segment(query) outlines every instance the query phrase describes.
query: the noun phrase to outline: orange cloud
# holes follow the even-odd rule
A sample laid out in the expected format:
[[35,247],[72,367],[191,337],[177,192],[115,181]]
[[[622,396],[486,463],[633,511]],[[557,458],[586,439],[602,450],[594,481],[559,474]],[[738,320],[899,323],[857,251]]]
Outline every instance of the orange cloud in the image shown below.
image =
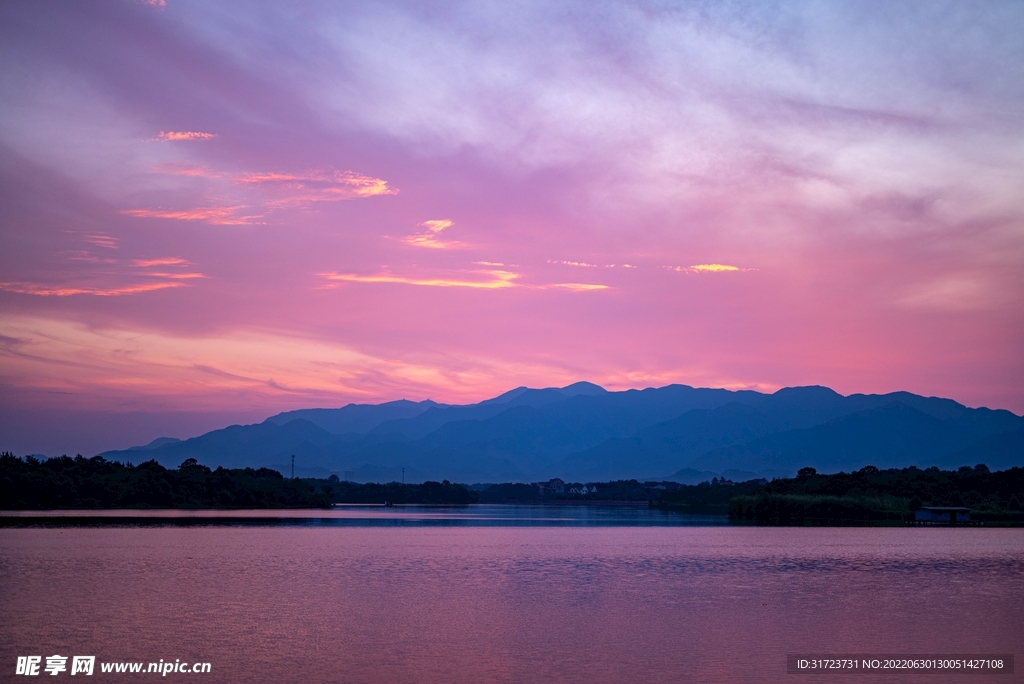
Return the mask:
[[555,284],[536,286],[531,286],[537,289],[546,289],[551,288],[566,289],[576,291],[588,291],[609,289],[608,285],[598,284],[574,283],[555,283]]
[[241,216],[237,215],[237,211],[248,208],[242,205],[227,207],[211,207],[182,210],[147,209],[123,210],[119,213],[131,216],[147,218],[162,218],[191,221],[201,220],[220,225],[250,225],[254,223],[251,219],[261,218],[261,215],[253,215]]
[[445,229],[453,225],[453,221],[446,219],[439,220],[427,220],[418,225],[426,227],[431,233],[439,233]]
[[268,202],[268,206],[297,206],[303,204],[322,201],[334,201],[385,195],[396,194],[397,190],[390,188],[385,180],[371,177],[350,171],[334,171],[330,172],[317,170],[304,174],[289,174],[272,172],[264,173],[250,173],[238,175],[233,179],[238,183],[249,185],[265,185],[278,186],[299,191],[279,199]]
[[579,283],[525,284],[516,281],[520,278],[520,274],[504,270],[488,269],[471,271],[472,274],[484,276],[483,279],[475,280],[448,278],[427,278],[404,276],[386,273],[367,275],[335,273],[321,273],[316,275],[332,282],[324,287],[332,287],[336,282],[391,283],[436,287],[460,287],[480,289],[500,289],[517,288],[543,290],[548,289],[563,289],[573,291],[589,291],[609,289],[607,285]]
[[188,273],[176,273],[154,272],[142,274],[149,277],[158,277],[176,280],[183,280],[204,278],[208,277],[200,273],[196,273],[192,272]]
[[164,258],[145,260],[134,260],[133,265],[144,268],[153,266],[172,265],[177,265],[186,266],[190,264],[187,260],[175,257]]
[[183,286],[185,284],[178,282],[165,282],[137,284],[111,288],[87,288],[52,286],[20,282],[1,282],[0,290],[16,293],[40,296],[55,296],[60,297],[78,295],[109,296],[118,296],[135,294]]
[[216,137],[216,134],[201,132],[189,131],[177,132],[171,131],[167,132],[161,131],[156,140],[163,141],[177,141],[204,140]]
[[662,268],[672,271],[694,274],[701,273],[745,272],[755,270],[750,268],[743,268],[730,265],[714,263],[700,264],[690,266],[663,266]]
[[[185,286],[184,281],[206,278],[204,274],[182,270],[150,270],[156,267],[172,267],[187,268],[191,262],[179,257],[165,257],[150,259],[120,260],[116,259],[88,260],[114,266],[115,270],[105,269],[100,271],[84,272],[77,268],[68,273],[72,278],[77,270],[78,284],[70,283],[52,285],[19,281],[0,282],[0,290],[30,295],[63,297],[76,295],[113,296],[129,295]],[[124,284],[125,280],[137,280],[142,277],[147,281]],[[78,254],[73,254],[69,257],[75,261],[82,261]]]
[[445,219],[423,221],[425,222],[418,224],[427,230],[418,234],[409,236],[402,238],[402,242],[418,247],[437,249],[457,249],[467,247],[464,243],[453,241],[446,241],[439,239],[440,233],[453,224],[453,221]]
[[[156,173],[210,179],[223,179],[236,186],[260,189],[258,197],[241,199],[238,206],[226,207],[205,207],[183,210],[168,210],[160,208],[126,210],[121,212],[132,216],[186,220],[201,220],[220,225],[246,225],[257,223],[251,219],[262,218],[263,214],[239,216],[238,211],[252,205],[270,209],[298,207],[319,202],[329,202],[395,194],[397,190],[389,187],[385,180],[349,171],[332,171],[316,170],[299,174],[273,172],[223,173],[204,167],[173,163],[155,166]],[[220,196],[233,191],[221,188]],[[182,133],[161,135],[194,135]]]
[[413,285],[437,287],[459,287],[483,289],[503,289],[517,286],[514,280],[520,277],[519,274],[500,270],[482,270],[472,272],[488,277],[484,280],[461,280],[445,278],[418,278],[387,274],[366,275],[329,273],[316,274],[330,281],[373,283],[397,283]]

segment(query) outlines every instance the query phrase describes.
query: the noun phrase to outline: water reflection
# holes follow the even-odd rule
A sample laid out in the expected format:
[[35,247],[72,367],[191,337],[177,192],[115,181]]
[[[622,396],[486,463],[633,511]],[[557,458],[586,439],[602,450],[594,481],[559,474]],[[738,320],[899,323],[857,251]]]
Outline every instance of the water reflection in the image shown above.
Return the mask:
[[[1024,533],[1014,529],[797,528],[511,525],[446,527],[274,526],[135,527],[0,529],[0,663],[12,666],[19,654],[95,654],[100,661],[180,659],[213,663],[203,682],[635,682],[787,682],[786,653],[1020,653],[1024,628]],[[893,681],[899,678],[858,674],[856,682]],[[976,675],[960,674],[929,681],[977,681]]]
[[441,506],[403,505],[390,507],[367,505],[341,505],[328,510],[122,510],[88,511],[22,511],[0,512],[0,526],[194,526],[198,525],[303,526],[447,526],[451,527],[474,526],[494,527],[575,526],[712,526],[729,524],[726,516],[684,514],[650,508],[646,505],[516,505],[482,504],[469,506]]

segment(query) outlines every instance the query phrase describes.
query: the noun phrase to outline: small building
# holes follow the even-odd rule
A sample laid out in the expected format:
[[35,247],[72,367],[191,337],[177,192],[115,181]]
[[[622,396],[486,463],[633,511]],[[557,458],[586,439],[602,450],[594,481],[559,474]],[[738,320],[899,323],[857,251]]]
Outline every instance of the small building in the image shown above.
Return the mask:
[[565,482],[559,478],[554,478],[546,482],[539,482],[535,483],[541,496],[549,493],[554,494],[561,494],[565,493]]
[[970,509],[965,507],[921,507],[914,512],[914,521],[919,524],[947,524],[970,523]]

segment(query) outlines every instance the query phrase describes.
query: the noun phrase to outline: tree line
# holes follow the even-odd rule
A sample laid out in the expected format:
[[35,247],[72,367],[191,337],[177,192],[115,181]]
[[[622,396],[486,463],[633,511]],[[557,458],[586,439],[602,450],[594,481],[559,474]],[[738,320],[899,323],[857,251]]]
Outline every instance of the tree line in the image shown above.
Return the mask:
[[896,522],[909,519],[914,511],[924,506],[961,506],[970,508],[972,519],[991,522],[1024,523],[1024,468],[1017,467],[992,473],[984,464],[945,471],[935,467],[924,469],[916,467],[882,470],[871,465],[851,473],[819,474],[812,468],[802,468],[795,478],[776,479],[752,491],[730,498],[728,515],[735,520],[771,525],[810,524],[851,524],[886,521]]
[[152,460],[135,465],[106,460],[102,457],[20,458],[6,452],[0,455],[0,508],[11,510],[84,509],[197,509],[201,508],[234,509],[328,508],[332,503],[382,503],[466,504],[476,502],[480,496],[464,487],[446,482],[429,482],[417,485],[389,484],[360,484],[338,481],[336,475],[329,479],[286,479],[278,471],[266,468],[212,469],[188,458],[177,468],[169,469]]

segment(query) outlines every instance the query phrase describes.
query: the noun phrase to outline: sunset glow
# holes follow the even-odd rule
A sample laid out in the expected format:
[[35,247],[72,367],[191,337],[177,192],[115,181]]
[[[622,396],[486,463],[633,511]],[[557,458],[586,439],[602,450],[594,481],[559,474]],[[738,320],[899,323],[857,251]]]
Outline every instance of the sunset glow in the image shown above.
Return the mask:
[[545,386],[588,380],[614,390],[670,383],[765,390],[819,383],[844,393],[904,390],[1024,413],[1024,58],[1022,5],[1006,3],[982,13],[929,2],[886,13],[883,6],[813,3],[649,7],[624,3],[445,5],[378,3],[249,6],[169,0],[157,2],[70,3],[54,13],[34,3],[7,3],[0,12],[5,80],[0,81],[0,232],[0,375],[5,399],[22,409],[108,411],[112,427],[127,413],[207,409],[249,420],[288,408],[398,399],[480,400],[520,385]]

